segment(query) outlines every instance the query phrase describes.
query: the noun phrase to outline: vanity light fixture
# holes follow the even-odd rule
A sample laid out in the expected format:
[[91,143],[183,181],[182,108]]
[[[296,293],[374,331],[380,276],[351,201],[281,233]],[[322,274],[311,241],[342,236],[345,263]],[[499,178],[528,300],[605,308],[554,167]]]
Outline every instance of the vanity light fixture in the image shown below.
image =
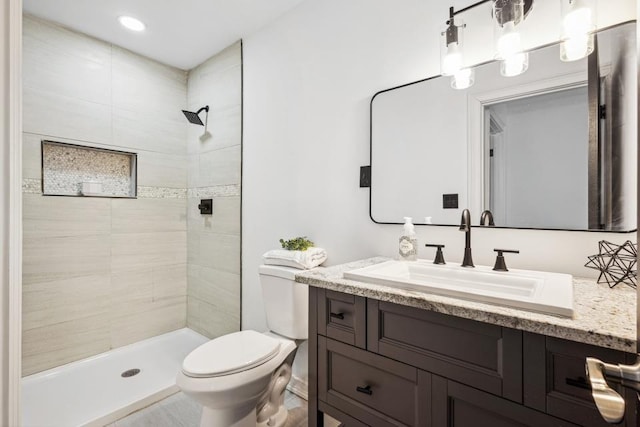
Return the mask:
[[456,25],[454,18],[454,8],[451,6],[450,11],[449,18],[446,23],[447,27],[441,34],[442,41],[441,46],[441,74],[445,76],[453,76],[461,70],[463,65],[462,42],[462,30],[465,25]]
[[[455,89],[466,89],[473,85],[475,78],[474,68],[464,66],[462,35],[466,25],[462,24],[457,15],[490,1],[492,2],[492,15],[495,22],[494,31],[496,50],[495,58],[501,60],[500,69],[503,76],[516,76],[523,73],[528,69],[529,59],[528,53],[524,51],[518,26],[526,17],[532,8],[533,0],[481,0],[473,4],[457,11],[450,6],[446,29],[441,32],[441,75],[446,76],[451,76],[451,86]],[[583,1],[581,0],[561,0],[565,1]]]
[[562,61],[573,61],[581,59],[591,54],[594,50],[594,32],[596,28],[595,5],[595,0],[561,0],[562,12],[562,22],[560,52],[560,57]]
[[146,25],[141,21],[136,18],[126,15],[118,16],[118,20],[120,24],[131,31],[140,32],[144,31],[146,29]]

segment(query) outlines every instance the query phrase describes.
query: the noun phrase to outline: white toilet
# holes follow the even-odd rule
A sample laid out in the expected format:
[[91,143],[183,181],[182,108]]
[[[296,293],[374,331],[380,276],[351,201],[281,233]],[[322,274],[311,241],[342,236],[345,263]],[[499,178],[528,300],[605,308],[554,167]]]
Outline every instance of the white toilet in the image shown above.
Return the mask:
[[262,265],[259,269],[268,326],[271,332],[264,333],[248,330],[232,333],[212,340],[195,349],[185,359],[177,378],[177,384],[183,392],[203,405],[201,427],[251,427],[260,426],[279,427],[285,424],[288,410],[284,407],[284,391],[291,377],[291,368],[297,347],[295,340],[304,340],[308,338],[308,287],[294,281],[294,275],[301,270],[286,267]]

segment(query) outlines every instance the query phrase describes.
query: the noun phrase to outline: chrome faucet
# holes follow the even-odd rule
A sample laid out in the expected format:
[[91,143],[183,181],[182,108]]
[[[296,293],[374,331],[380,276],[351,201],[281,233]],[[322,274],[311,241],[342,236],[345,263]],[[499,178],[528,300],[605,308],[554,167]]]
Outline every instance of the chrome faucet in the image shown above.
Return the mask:
[[[480,226],[487,226],[485,225],[491,226],[495,226],[495,224],[493,216],[490,210],[486,210],[482,212],[480,219]],[[488,224],[486,223],[487,221],[488,219]]]
[[465,232],[465,246],[464,257],[462,267],[475,267],[472,260],[471,247],[471,227],[470,212],[468,209],[464,209],[462,213],[461,222],[459,230]]

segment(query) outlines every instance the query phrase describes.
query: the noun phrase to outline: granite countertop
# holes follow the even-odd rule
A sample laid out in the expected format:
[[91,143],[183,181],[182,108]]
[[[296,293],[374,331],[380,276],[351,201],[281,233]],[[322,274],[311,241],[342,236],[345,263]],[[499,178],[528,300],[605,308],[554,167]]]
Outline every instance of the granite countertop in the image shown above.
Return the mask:
[[574,278],[574,319],[559,317],[496,305],[481,303],[455,298],[344,279],[343,272],[390,260],[389,258],[377,257],[329,267],[321,267],[296,274],[296,281],[308,285],[418,308],[526,331],[628,352],[636,353],[636,291],[622,283],[611,290],[606,284],[598,284],[594,279]]

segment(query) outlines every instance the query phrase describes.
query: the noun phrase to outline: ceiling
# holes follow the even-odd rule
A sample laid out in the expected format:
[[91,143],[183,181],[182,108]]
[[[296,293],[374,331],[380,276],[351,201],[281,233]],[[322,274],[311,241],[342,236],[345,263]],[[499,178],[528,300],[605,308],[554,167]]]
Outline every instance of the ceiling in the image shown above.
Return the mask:
[[[251,34],[280,16],[304,0],[104,0],[100,1],[74,0],[23,0],[23,7],[25,12],[125,48],[163,63],[185,70],[192,69],[234,42]],[[144,22],[147,28],[144,32],[138,33],[127,30],[118,23],[117,16],[130,15]]]

